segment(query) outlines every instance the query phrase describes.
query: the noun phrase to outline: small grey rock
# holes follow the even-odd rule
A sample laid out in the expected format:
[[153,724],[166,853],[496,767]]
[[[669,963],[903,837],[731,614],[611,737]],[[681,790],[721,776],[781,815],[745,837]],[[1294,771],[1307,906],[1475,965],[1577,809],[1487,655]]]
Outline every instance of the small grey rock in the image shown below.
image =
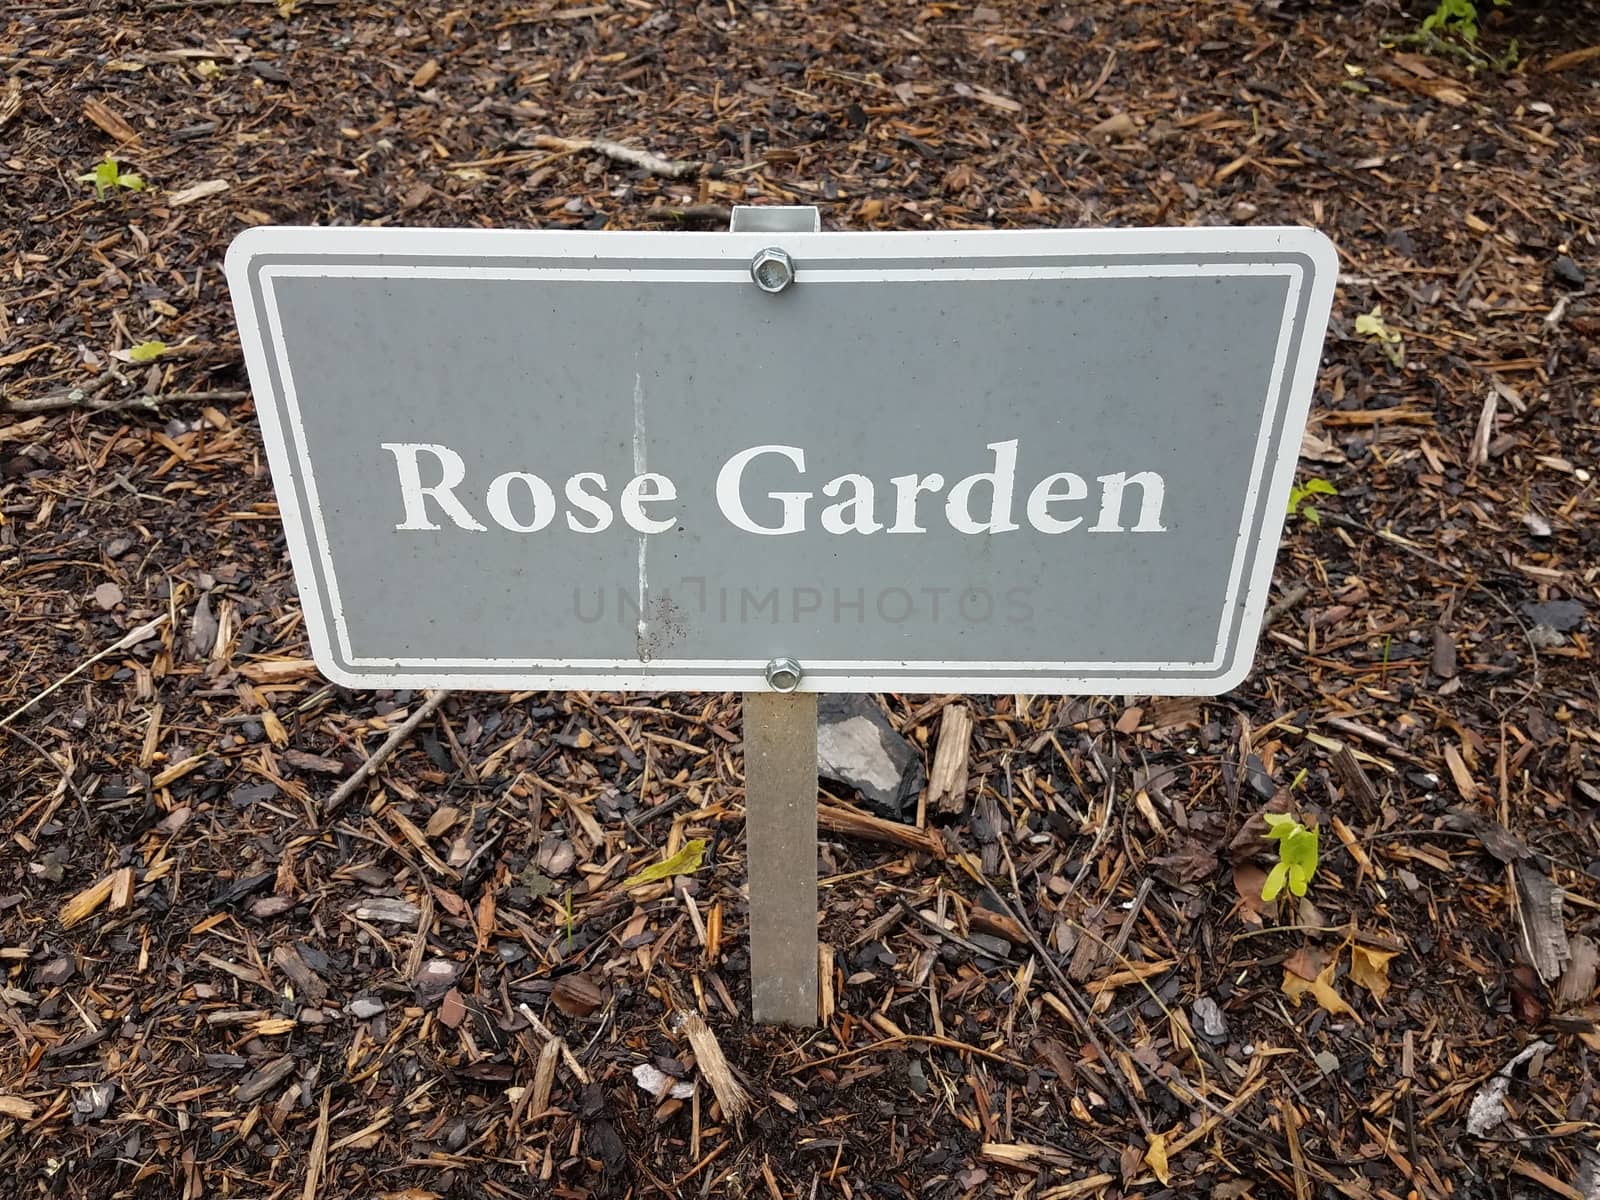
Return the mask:
[[1207,995],[1196,1000],[1192,1006],[1192,1013],[1195,1026],[1202,1036],[1209,1041],[1219,1044],[1226,1041],[1228,1034],[1228,1026],[1225,1016],[1216,1001]]
[[379,1015],[385,1011],[385,1005],[374,997],[358,997],[350,1002],[346,1007],[345,1011],[350,1015],[358,1019],[370,1019]]
[[420,909],[415,905],[403,899],[392,897],[376,897],[360,902],[351,909],[352,915],[361,920],[401,925],[415,926],[420,918]]
[[1552,267],[1553,274],[1559,282],[1569,287],[1577,289],[1582,288],[1586,285],[1586,275],[1571,256],[1563,255],[1556,259]]
[[459,965],[449,960],[435,958],[423,963],[412,982],[419,1003],[427,1007],[438,1004],[454,984],[459,974]]
[[1522,612],[1538,624],[1548,626],[1560,633],[1571,633],[1583,622],[1586,613],[1585,606],[1577,600],[1554,600],[1541,603],[1526,603],[1522,605]]
[[852,694],[825,694],[818,699],[818,767],[820,776],[858,790],[869,809],[891,820],[906,821],[914,815],[916,798],[926,780],[920,752],[894,729],[879,706],[867,696]]
[[925,1096],[929,1090],[929,1084],[921,1060],[914,1057],[906,1067],[906,1079],[912,1091],[919,1096]]
[[116,1085],[110,1082],[99,1082],[76,1088],[72,1094],[72,1119],[74,1124],[78,1125],[100,1120],[107,1115],[115,1095]]
[[1567,644],[1567,638],[1561,633],[1549,625],[1540,623],[1533,626],[1528,632],[1528,639],[1535,648],[1542,650],[1557,648]]
[[553,834],[547,834],[542,840],[536,858],[536,862],[540,871],[551,877],[560,876],[571,870],[576,861],[575,849],[570,841]]
[[1314,1061],[1323,1075],[1330,1075],[1340,1068],[1340,1060],[1336,1055],[1328,1051],[1321,1051],[1314,1056]]

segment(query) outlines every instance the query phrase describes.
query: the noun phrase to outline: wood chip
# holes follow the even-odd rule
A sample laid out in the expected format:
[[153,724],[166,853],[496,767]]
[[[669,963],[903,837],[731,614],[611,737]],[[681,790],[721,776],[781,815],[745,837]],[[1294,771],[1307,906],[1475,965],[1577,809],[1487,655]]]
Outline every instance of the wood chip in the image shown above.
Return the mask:
[[61,909],[60,919],[64,928],[71,928],[88,919],[103,904],[111,897],[116,881],[116,872],[102,878],[92,885],[73,896]]
[[127,121],[104,101],[98,98],[90,98],[84,102],[83,113],[85,117],[118,143],[138,142],[140,135]]
[[681,1015],[679,1029],[687,1037],[694,1052],[699,1071],[706,1080],[717,1100],[725,1118],[739,1124],[750,1109],[749,1095],[735,1077],[714,1034],[697,1012],[689,1011]]
[[220,194],[228,190],[231,185],[224,179],[212,179],[193,184],[168,194],[166,198],[168,204],[174,207],[180,207],[208,197]]
[[930,805],[938,812],[948,815],[960,814],[967,804],[968,766],[973,719],[970,706],[960,703],[952,703],[943,709],[940,718],[939,739],[927,786]]

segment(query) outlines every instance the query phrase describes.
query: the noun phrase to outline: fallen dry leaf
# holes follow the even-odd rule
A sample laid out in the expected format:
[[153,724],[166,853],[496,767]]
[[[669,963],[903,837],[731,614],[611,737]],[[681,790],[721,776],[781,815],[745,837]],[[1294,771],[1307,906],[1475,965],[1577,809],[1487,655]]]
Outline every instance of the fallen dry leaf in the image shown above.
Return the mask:
[[624,880],[620,886],[626,889],[673,876],[691,874],[699,869],[703,861],[706,842],[702,839],[694,839],[685,843],[679,851],[668,859],[648,866]]
[[1266,871],[1253,863],[1236,863],[1233,867],[1233,880],[1240,899],[1240,917],[1250,925],[1262,925],[1262,911],[1268,904],[1261,898],[1267,875]]
[[1383,950],[1356,944],[1351,947],[1352,955],[1349,977],[1352,981],[1368,990],[1376,999],[1382,1000],[1391,988],[1388,973],[1388,963],[1398,955],[1397,951]]
[[1168,1185],[1170,1173],[1164,1135],[1158,1133],[1150,1134],[1149,1143],[1144,1158],[1145,1162],[1162,1185]]
[[1301,947],[1284,960],[1283,967],[1305,981],[1315,980],[1327,966],[1329,958],[1327,951],[1311,945]]
[[1320,1007],[1332,1015],[1349,1015],[1360,1024],[1360,1019],[1338,993],[1333,984],[1333,975],[1337,965],[1337,959],[1331,959],[1314,979],[1307,981],[1285,965],[1283,981],[1281,987],[1282,992],[1298,1007],[1306,994],[1310,993]]

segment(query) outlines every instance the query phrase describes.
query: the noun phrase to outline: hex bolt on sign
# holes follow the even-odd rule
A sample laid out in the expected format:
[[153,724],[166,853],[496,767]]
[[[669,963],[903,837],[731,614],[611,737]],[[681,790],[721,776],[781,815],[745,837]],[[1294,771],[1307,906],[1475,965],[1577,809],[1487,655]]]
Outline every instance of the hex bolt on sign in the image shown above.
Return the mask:
[[765,679],[772,689],[781,693],[788,693],[796,690],[800,682],[802,674],[801,665],[794,658],[784,657],[770,660],[765,669]]
[[794,282],[795,270],[793,261],[784,250],[777,248],[766,248],[756,253],[751,262],[750,270],[752,278],[759,288],[771,295],[781,292]]

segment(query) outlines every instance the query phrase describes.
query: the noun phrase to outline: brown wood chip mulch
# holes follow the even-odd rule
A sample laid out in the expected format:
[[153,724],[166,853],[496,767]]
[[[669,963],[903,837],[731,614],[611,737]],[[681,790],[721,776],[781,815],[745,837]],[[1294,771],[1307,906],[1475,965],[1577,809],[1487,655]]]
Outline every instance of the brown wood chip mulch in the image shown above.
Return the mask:
[[[1486,24],[1485,45],[1522,51],[1510,73],[1383,41],[1417,26],[1397,5],[1299,1],[884,4],[540,0],[459,5],[332,0],[16,3],[0,14],[0,953],[0,1193],[22,1197],[1032,1197],[1596,1197],[1596,956],[1600,919],[1597,440],[1600,393],[1596,161],[1600,26],[1593,5],[1521,2]],[[333,688],[311,667],[222,283],[222,251],[236,231],[266,222],[717,229],[734,202],[819,204],[830,229],[1309,222],[1336,238],[1345,269],[1301,470],[1336,487],[1290,524],[1262,656],[1249,683],[1221,700],[985,698],[898,696],[882,702],[931,765],[943,730],[954,738],[922,827],[874,824],[827,798],[820,851],[826,1024],[803,1034],[749,1024],[738,698],[607,694],[449,696],[343,804],[326,801],[426,697]],[[1263,809],[1295,811],[1321,831],[1321,867],[1305,900],[1261,904]],[[694,874],[625,889],[626,877],[701,838],[706,858]],[[82,182],[108,154],[144,188]]]

